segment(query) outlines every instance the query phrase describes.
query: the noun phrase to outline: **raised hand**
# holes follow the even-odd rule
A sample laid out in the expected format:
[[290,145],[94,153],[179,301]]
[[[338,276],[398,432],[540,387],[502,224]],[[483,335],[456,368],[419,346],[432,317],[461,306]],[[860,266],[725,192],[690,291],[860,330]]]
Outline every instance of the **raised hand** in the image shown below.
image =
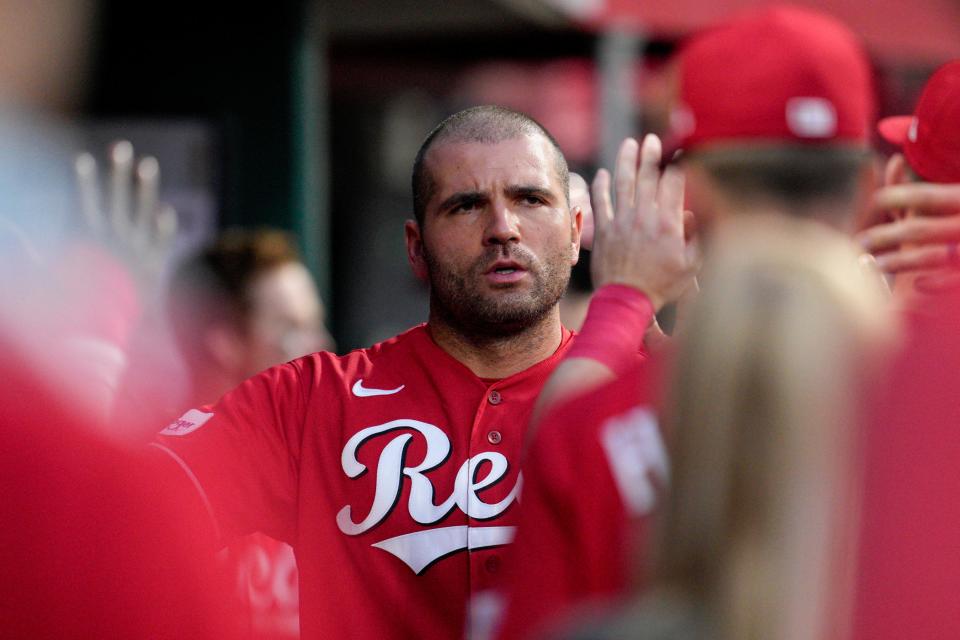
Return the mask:
[[157,160],[149,155],[136,161],[133,146],[128,141],[119,141],[110,146],[108,169],[105,183],[101,186],[97,162],[90,153],[82,153],[75,159],[75,172],[80,195],[81,210],[86,226],[95,239],[123,261],[141,283],[150,286],[154,284],[168,254],[177,229],[177,217],[172,207],[159,202],[160,169]]
[[633,137],[623,142],[618,153],[614,181],[616,203],[612,200],[610,190],[610,174],[604,169],[599,170],[592,185],[592,200],[595,223],[595,234],[591,259],[592,278],[596,288],[612,283],[629,285],[643,291],[656,309],[680,297],[692,284],[699,265],[699,253],[695,242],[686,242],[684,236],[684,180],[682,172],[673,166],[661,173],[659,168],[662,151],[660,140],[654,135],[647,135],[641,147]]
[[888,162],[884,187],[877,191],[873,199],[871,215],[865,223],[892,218],[893,220],[869,226],[858,234],[857,238],[865,249],[876,256],[877,267],[889,274],[909,275],[915,290],[931,293],[960,286],[960,258],[957,253],[960,240],[960,191],[959,184],[941,184],[905,181],[903,156],[897,154]]

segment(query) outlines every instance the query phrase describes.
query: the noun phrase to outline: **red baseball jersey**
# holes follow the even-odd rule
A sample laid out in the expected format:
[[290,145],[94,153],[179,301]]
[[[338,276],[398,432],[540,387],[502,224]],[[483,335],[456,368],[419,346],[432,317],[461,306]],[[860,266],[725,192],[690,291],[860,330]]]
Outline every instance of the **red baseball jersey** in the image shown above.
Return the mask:
[[253,640],[295,640],[300,637],[299,610],[298,572],[294,552],[291,546],[260,533],[255,533],[233,542],[226,548],[225,567],[235,578],[235,594],[239,603],[238,607],[247,617],[250,636]]
[[637,578],[638,558],[646,539],[647,517],[655,505],[657,492],[668,474],[667,457],[651,402],[658,376],[656,361],[647,361],[637,369],[596,391],[555,408],[540,425],[523,467],[525,482],[523,508],[518,538],[509,552],[505,591],[508,604],[499,637],[506,639],[534,637],[561,622],[576,608],[617,597]]
[[912,317],[905,347],[895,362],[890,378],[873,394],[866,435],[864,484],[861,526],[859,579],[856,594],[853,638],[857,640],[916,639],[951,639],[960,637],[960,330],[960,293],[930,299],[936,309]]
[[320,352],[268,370],[238,386],[211,408],[190,411],[163,431],[155,445],[168,453],[191,478],[211,512],[222,540],[258,530],[294,546],[300,571],[301,626],[304,638],[457,638],[484,621],[468,618],[468,608],[481,617],[490,607],[485,595],[497,579],[504,546],[514,537],[521,480],[518,461],[530,413],[542,385],[570,345],[571,333],[564,330],[560,348],[549,358],[507,379],[483,381],[435,344],[424,324],[378,345],[341,356]]

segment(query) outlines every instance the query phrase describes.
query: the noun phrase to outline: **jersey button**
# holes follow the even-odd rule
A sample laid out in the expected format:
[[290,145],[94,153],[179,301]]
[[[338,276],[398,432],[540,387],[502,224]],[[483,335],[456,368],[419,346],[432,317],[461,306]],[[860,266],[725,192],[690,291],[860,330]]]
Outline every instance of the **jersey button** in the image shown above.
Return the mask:
[[496,390],[492,390],[488,395],[488,399],[489,403],[493,405],[499,405],[502,401],[502,397],[500,393]]
[[488,432],[487,436],[488,442],[495,445],[499,444],[502,440],[502,435],[498,430],[493,430]]
[[499,555],[493,555],[486,558],[484,563],[485,569],[489,574],[495,574],[499,571],[501,563],[501,559]]

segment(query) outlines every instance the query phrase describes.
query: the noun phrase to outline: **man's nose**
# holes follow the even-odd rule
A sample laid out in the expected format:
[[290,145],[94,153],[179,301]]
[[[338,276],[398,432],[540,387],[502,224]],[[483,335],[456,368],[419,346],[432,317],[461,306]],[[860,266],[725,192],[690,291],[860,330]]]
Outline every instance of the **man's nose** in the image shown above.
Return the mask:
[[520,238],[519,218],[511,209],[508,203],[500,202],[493,202],[486,213],[488,217],[484,240],[484,245],[505,245],[511,242],[518,242]]

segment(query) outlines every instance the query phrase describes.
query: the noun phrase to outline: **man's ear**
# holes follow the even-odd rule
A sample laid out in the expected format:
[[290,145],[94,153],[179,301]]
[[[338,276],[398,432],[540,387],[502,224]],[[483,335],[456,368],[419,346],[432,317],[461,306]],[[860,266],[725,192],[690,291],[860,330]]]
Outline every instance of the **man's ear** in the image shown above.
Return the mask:
[[575,206],[570,209],[571,219],[571,246],[572,258],[571,265],[577,264],[579,257],[583,227],[583,212],[580,206]]
[[426,282],[428,281],[428,274],[427,265],[424,256],[424,248],[422,234],[419,224],[414,220],[407,220],[405,223],[405,241],[408,260],[415,276],[420,280]]

